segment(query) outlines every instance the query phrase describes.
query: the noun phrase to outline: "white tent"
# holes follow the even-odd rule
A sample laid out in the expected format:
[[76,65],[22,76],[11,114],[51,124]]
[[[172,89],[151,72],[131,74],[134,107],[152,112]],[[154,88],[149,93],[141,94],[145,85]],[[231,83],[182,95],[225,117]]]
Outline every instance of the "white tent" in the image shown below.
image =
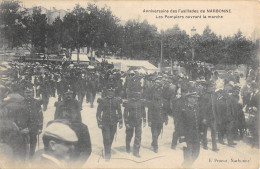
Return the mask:
[[[86,54],[79,54],[79,61],[84,62],[89,62],[89,59]],[[77,61],[77,53],[72,53],[71,56],[71,60],[73,61]]]
[[[113,63],[116,69],[120,69],[122,71],[126,71],[130,69],[128,68],[135,67],[141,68],[143,69],[148,73],[152,73],[160,70],[152,64],[147,60],[130,60],[114,59],[105,59],[109,62],[107,63]],[[97,58],[96,60],[100,62],[102,62],[102,58]]]

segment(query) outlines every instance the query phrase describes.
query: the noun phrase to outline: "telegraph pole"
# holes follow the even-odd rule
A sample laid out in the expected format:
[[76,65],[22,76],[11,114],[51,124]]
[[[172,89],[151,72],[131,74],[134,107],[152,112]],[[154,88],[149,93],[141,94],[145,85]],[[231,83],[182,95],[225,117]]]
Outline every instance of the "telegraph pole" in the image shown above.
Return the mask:
[[162,72],[162,68],[163,56],[163,42],[161,38],[161,53],[160,66],[160,72]]
[[[194,45],[192,42],[192,50],[191,48],[192,56],[192,61],[194,61],[195,54],[193,53],[195,53],[194,50]],[[191,37],[192,37],[196,34],[196,30],[194,26],[191,30]]]
[[79,24],[79,20],[78,16],[76,16],[77,18],[77,62],[79,65],[79,55],[80,51],[79,46],[79,31],[80,29]]
[[104,61],[106,58],[106,51],[107,43],[105,41],[104,46]]

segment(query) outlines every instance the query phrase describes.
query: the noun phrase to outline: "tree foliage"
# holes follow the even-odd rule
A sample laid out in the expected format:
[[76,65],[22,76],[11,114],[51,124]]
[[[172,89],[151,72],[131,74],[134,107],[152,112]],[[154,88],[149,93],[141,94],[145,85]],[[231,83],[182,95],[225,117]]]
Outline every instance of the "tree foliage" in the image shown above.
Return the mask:
[[[145,59],[156,65],[160,61],[161,49],[164,61],[164,66],[170,65],[170,61],[176,61],[175,60],[187,62],[191,60],[206,62],[216,64],[242,64],[242,63],[257,67],[259,62],[257,55],[259,50],[259,40],[254,42],[246,38],[240,30],[232,36],[224,37],[218,36],[207,26],[201,35],[197,34],[190,36],[176,24],[171,28],[159,33],[156,26],[149,24],[147,20],[142,21],[138,20],[129,20],[124,24],[120,24],[120,20],[116,17],[108,7],[99,8],[94,4],[88,3],[85,8],[77,4],[72,11],[67,13],[64,18],[57,17],[53,23],[48,23],[46,14],[42,12],[40,7],[34,7],[31,14],[28,9],[21,8],[19,1],[11,0],[13,1],[3,1],[0,5],[0,20],[1,46],[5,45],[11,48],[31,45],[32,52],[59,53],[61,48],[65,48],[73,50],[83,47],[93,50],[99,55],[113,55],[135,59]],[[192,51],[194,51],[194,58],[192,58]]]

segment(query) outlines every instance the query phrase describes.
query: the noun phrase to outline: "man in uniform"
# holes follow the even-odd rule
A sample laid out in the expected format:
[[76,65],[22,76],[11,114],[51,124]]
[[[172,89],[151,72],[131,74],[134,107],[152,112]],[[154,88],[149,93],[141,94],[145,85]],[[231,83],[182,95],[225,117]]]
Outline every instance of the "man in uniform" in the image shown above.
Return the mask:
[[43,105],[43,111],[46,111],[47,110],[48,102],[49,104],[50,90],[51,92],[50,85],[48,79],[48,75],[49,74],[45,73],[45,77],[43,78],[41,83],[40,86],[39,91],[42,97]]
[[252,94],[251,92],[248,108],[249,106],[249,116],[251,123],[248,127],[250,131],[252,134],[253,140],[255,145],[259,146],[259,130],[258,132],[259,126],[259,112],[260,104],[259,100],[260,98],[260,94],[258,88],[259,84],[255,82],[252,82],[251,89],[252,87]]
[[64,100],[63,100],[59,102],[55,102],[56,111],[55,112],[54,117],[55,121],[57,119],[66,119],[70,122],[82,122],[81,112],[80,114],[81,109],[80,105],[77,100],[72,98],[73,96],[73,92],[69,90],[65,93],[64,94]]
[[143,122],[143,127],[145,127],[146,123],[146,115],[144,102],[145,101],[141,100],[141,93],[137,92],[135,93],[131,93],[130,96],[129,100],[122,105],[125,107],[124,112],[124,120],[126,128],[126,152],[129,153],[130,153],[130,146],[131,140],[133,136],[134,130],[135,132],[135,137],[134,144],[133,155],[140,158],[139,151],[141,143],[142,127],[142,120]]
[[39,135],[41,133],[43,125],[43,115],[41,107],[41,101],[37,100],[33,98],[34,94],[33,89],[29,89],[27,88],[24,92],[25,102],[26,108],[29,113],[29,124],[28,129],[29,127],[30,146],[30,158],[32,158],[35,152],[36,145],[37,141],[37,135]]
[[92,108],[94,107],[94,103],[96,95],[96,94],[98,87],[98,79],[95,73],[96,72],[91,72],[87,80],[87,94],[89,95],[90,107]]
[[122,117],[121,104],[121,100],[118,98],[114,97],[114,90],[112,89],[108,89],[110,90],[107,90],[106,96],[103,98],[98,99],[98,104],[96,116],[98,125],[99,128],[102,129],[103,141],[105,152],[105,158],[108,162],[109,161],[111,157],[111,148],[115,133],[116,133],[118,121],[120,130],[122,127]]
[[178,88],[179,93],[177,94],[175,99],[171,100],[172,102],[172,106],[174,122],[174,130],[172,138],[172,142],[171,147],[172,149],[176,149],[177,143],[179,137],[183,136],[183,127],[182,112],[184,111],[185,105],[185,98],[186,100],[184,93],[182,98],[181,93],[182,95],[181,90],[182,89],[179,83],[179,90]]
[[183,148],[184,156],[184,160],[183,165],[184,167],[188,167],[191,166],[198,157],[200,150],[200,139],[199,135],[198,116],[198,109],[199,111],[198,104],[198,100],[199,96],[195,93],[190,93],[192,94],[188,94],[186,101],[185,111],[183,111],[183,119],[182,117],[183,122],[185,142],[186,142],[187,145],[188,146]]
[[148,108],[148,124],[150,128],[151,126],[152,137],[152,141],[151,146],[153,147],[153,151],[156,153],[158,153],[158,138],[160,134],[163,127],[163,123],[165,123],[166,126],[168,123],[168,117],[167,113],[164,109],[162,95],[161,97],[162,91],[160,81],[156,80],[154,88],[155,90],[154,94],[153,99],[150,103],[149,107]]
[[233,131],[235,124],[235,122],[234,111],[232,107],[232,95],[233,87],[231,84],[227,83],[224,87],[224,90],[220,90],[218,93],[217,102],[217,107],[216,107],[218,119],[217,121],[218,123],[218,139],[219,143],[224,144],[223,138],[224,140],[224,135],[226,134],[228,142],[228,146],[233,146],[237,144],[233,142]]
[[214,84],[213,84],[209,81],[205,82],[202,84],[205,85],[205,91],[207,91],[202,93],[204,94],[200,97],[199,101],[200,113],[201,116],[199,121],[203,135],[202,136],[202,141],[203,147],[204,149],[208,149],[207,144],[208,143],[207,138],[207,130],[209,127],[211,131],[212,145],[212,150],[214,151],[218,151],[216,139],[216,112],[214,103],[214,95],[213,91],[215,91]]

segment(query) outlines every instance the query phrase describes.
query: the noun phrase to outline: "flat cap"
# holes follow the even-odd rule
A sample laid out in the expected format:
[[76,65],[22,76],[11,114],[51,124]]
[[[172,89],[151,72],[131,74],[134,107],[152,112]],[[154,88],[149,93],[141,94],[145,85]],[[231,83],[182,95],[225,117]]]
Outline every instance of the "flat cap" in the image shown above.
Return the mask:
[[48,126],[47,127],[44,131],[43,135],[46,136],[50,136],[62,141],[69,142],[77,142],[78,140],[76,133],[67,125],[59,122],[56,122],[52,123]]

